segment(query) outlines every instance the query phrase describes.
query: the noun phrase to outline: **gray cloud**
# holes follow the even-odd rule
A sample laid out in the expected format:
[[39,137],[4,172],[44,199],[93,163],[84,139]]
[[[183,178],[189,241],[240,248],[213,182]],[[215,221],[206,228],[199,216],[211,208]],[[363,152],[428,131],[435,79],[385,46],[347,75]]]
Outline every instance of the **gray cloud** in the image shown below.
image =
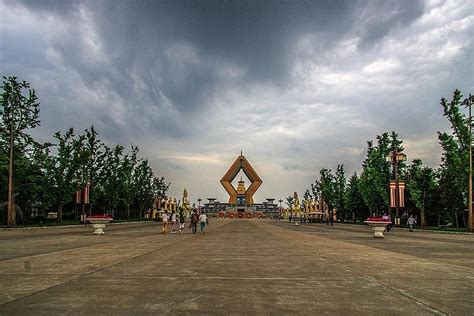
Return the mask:
[[94,124],[108,143],[138,144],[155,168],[175,183],[175,195],[186,185],[191,195],[216,196],[225,201],[225,194],[217,181],[242,148],[264,180],[258,198],[277,196],[308,187],[322,167],[333,169],[340,163],[344,163],[349,173],[360,168],[367,140],[384,131],[396,130],[407,142],[407,150],[434,165],[440,160],[435,131],[449,128],[442,116],[439,100],[441,96],[449,96],[456,87],[472,92],[472,35],[474,31],[473,3],[458,1],[272,1],[8,1],[0,2],[0,69],[2,74],[14,74],[32,83],[40,96],[43,126],[35,132],[45,140],[55,131],[73,126],[80,130]]
[[391,31],[395,30],[401,27],[407,27],[424,13],[425,6],[423,1],[402,0],[397,2],[393,1],[377,1],[369,2],[360,12],[359,18],[361,26],[360,30],[361,40],[360,45],[361,47],[370,46],[384,38],[385,36],[389,35]]

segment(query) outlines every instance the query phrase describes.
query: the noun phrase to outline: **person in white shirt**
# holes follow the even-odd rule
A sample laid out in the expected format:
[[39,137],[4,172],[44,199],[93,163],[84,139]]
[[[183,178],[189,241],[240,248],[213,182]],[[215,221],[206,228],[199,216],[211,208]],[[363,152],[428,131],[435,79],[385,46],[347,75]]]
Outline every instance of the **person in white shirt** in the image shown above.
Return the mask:
[[176,233],[177,216],[175,211],[172,211],[171,216],[171,225],[172,223],[171,232],[172,234]]
[[162,233],[165,234],[166,234],[167,230],[167,225],[169,218],[168,212],[165,210],[161,217],[162,221]]
[[205,232],[205,228],[208,221],[207,216],[205,213],[201,213],[200,217],[199,215],[199,219],[200,225],[201,233],[204,233]]

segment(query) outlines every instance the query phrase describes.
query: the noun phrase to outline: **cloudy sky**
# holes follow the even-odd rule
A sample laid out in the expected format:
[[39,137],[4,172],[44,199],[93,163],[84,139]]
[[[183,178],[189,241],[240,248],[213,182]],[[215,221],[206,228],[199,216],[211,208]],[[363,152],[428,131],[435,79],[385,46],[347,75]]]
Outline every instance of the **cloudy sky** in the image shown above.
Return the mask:
[[38,139],[49,141],[53,132],[71,127],[81,131],[94,124],[107,144],[137,144],[157,173],[172,182],[171,194],[179,197],[186,186],[192,199],[214,197],[225,202],[227,194],[218,182],[241,150],[262,178],[263,184],[255,197],[258,202],[268,197],[283,198],[296,190],[302,193],[316,178],[321,167],[334,169],[338,163],[344,164],[349,174],[358,170],[365,155],[366,141],[385,131],[397,131],[404,140],[408,159],[421,158],[430,166],[439,165],[440,153],[436,131],[449,129],[439,104],[440,97],[450,97],[455,88],[474,93],[474,4],[474,0],[386,1],[242,1],[126,1],[0,0],[0,74],[14,75],[33,84],[40,101],[42,126],[33,131]]

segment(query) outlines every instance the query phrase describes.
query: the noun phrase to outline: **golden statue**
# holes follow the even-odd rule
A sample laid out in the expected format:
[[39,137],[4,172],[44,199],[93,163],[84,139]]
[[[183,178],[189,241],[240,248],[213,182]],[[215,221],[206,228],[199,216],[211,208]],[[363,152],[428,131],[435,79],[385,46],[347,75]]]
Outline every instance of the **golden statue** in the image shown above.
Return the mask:
[[297,192],[294,192],[292,207],[293,207],[293,216],[295,217],[299,217],[300,215],[301,209],[301,205],[298,196]]
[[186,219],[187,218],[190,216],[191,209],[188,198],[188,194],[186,188],[184,188],[182,200],[182,210]]

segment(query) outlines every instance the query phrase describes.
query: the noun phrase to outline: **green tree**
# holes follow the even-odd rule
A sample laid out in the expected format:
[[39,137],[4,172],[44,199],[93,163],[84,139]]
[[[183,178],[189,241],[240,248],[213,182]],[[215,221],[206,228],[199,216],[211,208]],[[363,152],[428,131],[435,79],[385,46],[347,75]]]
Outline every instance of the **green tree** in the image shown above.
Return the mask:
[[132,146],[131,152],[123,156],[120,162],[118,173],[119,178],[118,182],[120,187],[120,199],[124,202],[126,210],[127,219],[130,219],[130,206],[136,194],[137,190],[138,180],[136,177],[136,168],[138,161],[137,159],[138,147]]
[[86,181],[84,178],[83,149],[85,137],[82,135],[76,138],[72,127],[63,134],[58,131],[53,135],[56,140],[57,154],[49,160],[48,173],[52,180],[56,200],[55,205],[57,206],[58,218],[57,216],[58,223],[62,221],[64,205],[71,200],[76,190],[83,187]]
[[293,204],[293,199],[294,199],[292,195],[291,195],[286,198],[286,202],[285,202],[288,208],[291,208]]
[[311,194],[309,190],[310,189],[307,189],[304,194],[303,196],[304,200],[309,201],[311,198]]
[[345,216],[346,211],[345,202],[344,195],[345,197],[346,183],[346,179],[345,174],[344,167],[342,164],[337,166],[336,172],[334,178],[334,190],[335,206],[337,210],[337,214],[338,218],[341,218],[341,216]]
[[101,175],[103,194],[105,198],[106,204],[107,212],[111,212],[111,216],[115,217],[115,213],[120,199],[120,171],[121,161],[123,156],[123,152],[124,148],[120,145],[117,145],[113,148],[109,148],[108,146],[104,146],[104,152],[103,157],[104,163],[103,167],[101,171]]
[[14,202],[17,213],[17,219],[23,222],[29,220],[38,215],[43,215],[45,209],[51,207],[54,193],[47,170],[47,165],[51,158],[49,151],[51,144],[47,143],[43,144],[35,143],[25,155],[21,155],[15,158],[16,164],[15,170],[16,176],[16,184],[14,188]]
[[412,164],[408,166],[407,170],[406,179],[407,189],[410,194],[410,198],[416,207],[416,208],[420,210],[420,225],[424,228],[426,225],[426,220],[425,207],[427,198],[429,195],[435,189],[436,185],[436,176],[435,171],[431,168],[423,165],[422,161],[419,159],[414,159]]
[[154,198],[158,196],[155,193],[155,180],[152,169],[149,165],[147,160],[141,160],[137,167],[135,171],[135,177],[136,195],[135,197],[137,201],[140,219],[145,212],[147,207],[150,207],[152,203]]
[[[362,166],[363,169],[360,177],[361,191],[364,202],[372,213],[379,214],[381,210],[385,210],[389,209],[389,181],[394,178],[390,162],[386,162],[386,156],[390,154],[392,151],[403,152],[403,142],[398,139],[398,134],[392,132],[391,134],[385,133],[376,136],[377,143],[374,147],[373,141],[368,141],[367,155]],[[399,178],[403,178],[405,166],[405,162],[399,162]]]
[[348,186],[344,196],[346,209],[351,212],[352,220],[355,221],[356,217],[361,218],[366,218],[370,215],[367,211],[367,208],[364,202],[360,186],[360,179],[355,172],[349,180]]
[[1,135],[8,145],[8,160],[9,164],[8,171],[8,213],[7,225],[11,227],[16,225],[16,216],[15,207],[13,201],[13,189],[14,183],[13,179],[14,165],[14,153],[15,149],[20,151],[34,141],[26,131],[40,125],[39,114],[39,104],[34,90],[30,89],[30,84],[24,81],[19,83],[16,77],[3,77],[4,81],[1,87],[0,108],[0,118],[1,116],[0,127]]
[[330,169],[324,168],[320,170],[320,177],[318,185],[319,185],[321,192],[321,196],[330,211],[335,207],[336,203],[335,177]]
[[[451,124],[451,133],[445,132],[438,132],[438,138],[443,151],[439,173],[440,177],[439,181],[442,209],[450,211],[451,220],[457,220],[457,211],[466,209],[468,202],[469,163],[469,125],[465,115],[461,109],[463,98],[461,91],[456,89],[453,94],[452,100],[448,102],[445,98],[442,98],[440,103],[443,108],[443,114]],[[440,221],[442,216],[442,211],[437,219]]]
[[89,200],[90,205],[89,206],[92,211],[96,202],[100,195],[100,190],[98,187],[96,190],[96,186],[100,186],[100,181],[99,177],[100,169],[104,167],[105,160],[101,159],[105,156],[102,155],[104,144],[100,141],[98,137],[99,133],[95,130],[94,126],[91,126],[90,129],[86,129],[84,135],[83,158],[83,163],[85,166],[85,171],[87,180],[89,185],[90,201]]
[[315,183],[311,184],[311,191],[312,193],[314,198],[319,200],[321,196],[321,191],[320,184],[318,180],[316,180]]

